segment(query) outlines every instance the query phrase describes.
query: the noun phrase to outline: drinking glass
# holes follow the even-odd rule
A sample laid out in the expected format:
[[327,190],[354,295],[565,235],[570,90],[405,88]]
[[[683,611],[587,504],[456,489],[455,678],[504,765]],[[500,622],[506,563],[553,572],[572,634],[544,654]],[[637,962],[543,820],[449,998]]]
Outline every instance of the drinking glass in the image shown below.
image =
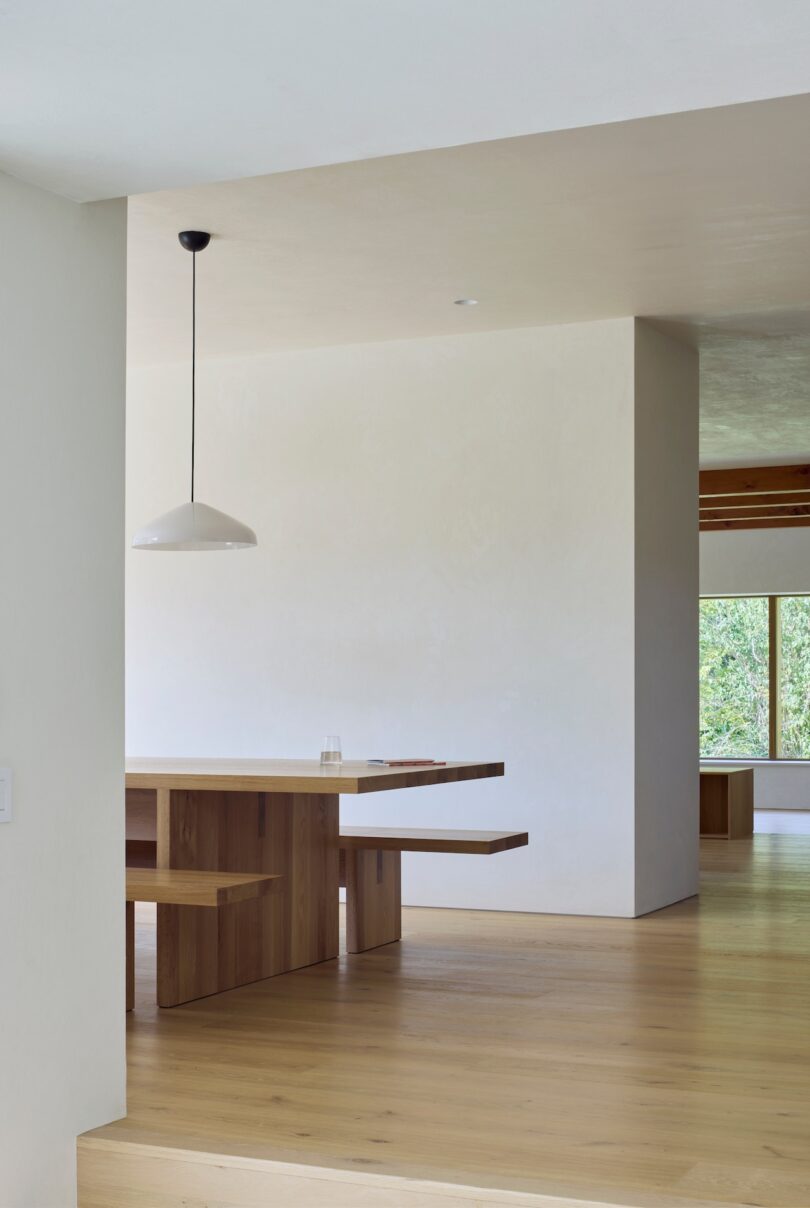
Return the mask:
[[336,735],[326,735],[322,742],[320,758],[320,763],[322,767],[338,767],[342,764],[341,742],[340,737]]

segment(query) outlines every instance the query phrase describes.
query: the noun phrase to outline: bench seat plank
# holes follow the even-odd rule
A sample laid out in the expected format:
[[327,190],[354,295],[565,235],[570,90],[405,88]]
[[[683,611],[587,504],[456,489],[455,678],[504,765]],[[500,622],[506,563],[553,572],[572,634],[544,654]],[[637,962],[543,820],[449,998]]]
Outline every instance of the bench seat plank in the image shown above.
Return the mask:
[[341,828],[339,838],[342,873],[341,882],[346,888],[347,951],[358,953],[399,941],[401,937],[401,852],[451,853],[489,855],[527,845],[530,836],[525,832],[460,830],[346,826]]
[[255,898],[265,894],[279,877],[275,874],[232,873],[223,871],[210,871],[143,868],[126,868],[126,901],[156,902],[161,904],[218,907]]
[[346,850],[375,850],[472,854],[488,855],[528,845],[529,837],[527,832],[475,831],[362,827],[341,827],[339,841],[340,847]]
[[126,867],[126,1011],[132,1010],[134,1005],[134,949],[135,945],[134,902],[152,902],[164,906],[180,906],[217,908],[259,897],[268,891],[281,875],[174,869],[157,869],[153,867]]

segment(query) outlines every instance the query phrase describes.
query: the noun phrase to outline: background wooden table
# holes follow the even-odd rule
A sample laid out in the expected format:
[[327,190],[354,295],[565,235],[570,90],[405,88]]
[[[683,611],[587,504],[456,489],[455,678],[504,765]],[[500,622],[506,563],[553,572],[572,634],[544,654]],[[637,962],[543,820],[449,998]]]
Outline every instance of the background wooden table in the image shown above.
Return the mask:
[[339,770],[321,770],[318,761],[142,759],[127,760],[127,840],[144,863],[166,868],[282,874],[275,890],[256,900],[228,905],[214,912],[186,906],[158,905],[158,1004],[171,1006],[338,956],[339,794],[374,792],[470,780],[503,775],[503,763],[459,762],[420,768],[369,767],[366,763],[344,763]]

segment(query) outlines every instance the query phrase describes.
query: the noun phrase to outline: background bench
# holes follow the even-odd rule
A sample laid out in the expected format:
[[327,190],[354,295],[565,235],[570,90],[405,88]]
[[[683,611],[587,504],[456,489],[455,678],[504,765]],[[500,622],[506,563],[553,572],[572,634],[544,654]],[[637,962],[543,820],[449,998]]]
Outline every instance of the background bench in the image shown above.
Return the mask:
[[705,837],[732,839],[753,836],[754,806],[754,769],[750,767],[712,767],[700,766],[700,836]]
[[340,832],[341,882],[346,888],[346,924],[348,953],[356,953],[397,941],[401,938],[401,853],[405,851],[491,855],[528,844],[528,832],[505,832],[357,827],[342,827]]

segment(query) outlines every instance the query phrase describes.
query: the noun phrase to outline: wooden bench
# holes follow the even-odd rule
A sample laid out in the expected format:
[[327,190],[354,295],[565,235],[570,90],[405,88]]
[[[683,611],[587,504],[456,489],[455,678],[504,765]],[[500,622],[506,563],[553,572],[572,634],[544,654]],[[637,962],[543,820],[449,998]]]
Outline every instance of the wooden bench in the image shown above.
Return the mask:
[[268,892],[279,875],[134,867],[126,869],[126,1010],[131,1010],[134,1004],[134,905],[135,901],[159,903],[163,905],[218,908],[256,898]]
[[700,834],[702,838],[714,838],[733,839],[753,836],[754,792],[754,768],[749,766],[700,766]]
[[341,883],[346,889],[347,951],[357,953],[397,941],[401,938],[401,852],[406,851],[490,855],[528,844],[528,832],[504,832],[354,827],[342,827],[339,838],[341,863]]

